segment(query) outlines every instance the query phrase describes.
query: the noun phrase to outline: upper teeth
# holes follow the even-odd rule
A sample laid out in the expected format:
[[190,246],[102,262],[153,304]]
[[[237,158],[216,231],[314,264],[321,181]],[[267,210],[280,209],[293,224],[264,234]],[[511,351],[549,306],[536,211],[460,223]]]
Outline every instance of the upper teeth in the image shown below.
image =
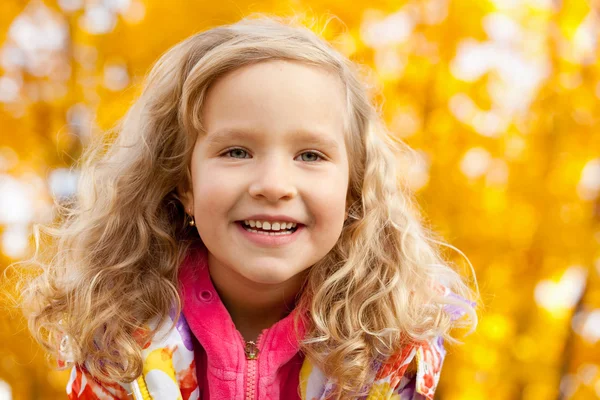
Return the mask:
[[250,226],[260,228],[264,230],[269,230],[278,231],[282,229],[289,229],[297,226],[297,223],[287,222],[276,222],[262,221],[248,220],[244,220],[245,224]]

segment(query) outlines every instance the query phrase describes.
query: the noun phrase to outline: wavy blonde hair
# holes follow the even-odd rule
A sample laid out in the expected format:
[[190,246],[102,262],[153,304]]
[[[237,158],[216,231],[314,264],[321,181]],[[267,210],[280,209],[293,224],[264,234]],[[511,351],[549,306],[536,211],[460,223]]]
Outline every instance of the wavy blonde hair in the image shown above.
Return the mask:
[[[269,60],[289,60],[333,70],[345,85],[347,113],[345,131],[350,164],[348,196],[349,215],[339,239],[327,256],[312,266],[297,303],[305,312],[307,329],[300,348],[326,375],[337,379],[337,396],[348,399],[365,393],[360,390],[373,376],[372,360],[383,360],[407,345],[440,336],[453,343],[452,328],[476,327],[478,317],[471,303],[479,293],[471,290],[461,277],[441,255],[441,246],[447,246],[425,227],[409,190],[401,182],[402,171],[397,171],[397,157],[413,151],[387,132],[357,66],[307,27],[293,20],[260,16],[201,32],[174,46],[159,59],[148,76],[143,91],[114,131],[100,138],[87,148],[82,159],[80,185],[73,201],[58,208],[61,217],[55,225],[35,228],[36,251],[32,261],[44,271],[29,283],[23,295],[23,304],[33,336],[53,355],[58,356],[61,338],[68,337],[74,363],[85,363],[92,374],[103,380],[130,382],[143,373],[139,329],[156,318],[166,321],[173,308],[178,318],[182,308],[177,288],[177,271],[190,245],[200,240],[196,228],[190,228],[177,189],[178,184],[190,185],[189,163],[196,136],[203,134],[201,111],[209,86],[222,76],[242,66]],[[40,230],[51,238],[44,248],[50,250],[42,262]],[[466,301],[431,289],[441,283]],[[453,318],[448,306],[462,308],[469,318]]]

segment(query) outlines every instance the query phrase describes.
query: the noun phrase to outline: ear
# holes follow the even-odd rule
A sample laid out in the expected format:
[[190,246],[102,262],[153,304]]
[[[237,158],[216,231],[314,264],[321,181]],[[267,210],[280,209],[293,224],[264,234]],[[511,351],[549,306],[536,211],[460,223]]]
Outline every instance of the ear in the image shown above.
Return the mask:
[[[176,192],[181,202],[184,207],[184,211],[188,214],[193,215],[194,211],[194,207],[193,192],[191,185],[187,185],[182,183],[177,186]],[[190,186],[191,187],[186,187],[186,186]]]

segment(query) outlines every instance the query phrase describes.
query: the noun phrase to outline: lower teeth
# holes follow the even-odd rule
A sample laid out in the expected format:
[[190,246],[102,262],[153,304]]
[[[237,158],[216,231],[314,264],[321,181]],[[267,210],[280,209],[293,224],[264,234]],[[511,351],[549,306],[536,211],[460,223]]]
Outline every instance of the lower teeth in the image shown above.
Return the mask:
[[245,230],[249,231],[249,232],[272,236],[287,235],[294,233],[294,229],[291,230],[277,231],[272,232],[260,231],[253,229],[250,228],[246,226],[243,226]]

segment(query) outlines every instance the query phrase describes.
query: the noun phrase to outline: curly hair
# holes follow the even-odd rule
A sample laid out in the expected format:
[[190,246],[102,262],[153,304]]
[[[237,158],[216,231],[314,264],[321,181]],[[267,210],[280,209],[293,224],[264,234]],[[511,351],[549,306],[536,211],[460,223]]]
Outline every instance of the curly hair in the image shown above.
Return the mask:
[[[195,139],[204,132],[200,113],[210,84],[238,67],[269,60],[288,60],[333,70],[344,84],[346,100],[345,135],[350,163],[348,194],[349,217],[336,244],[326,256],[310,268],[296,307],[307,310],[307,334],[300,338],[301,350],[327,375],[339,381],[337,396],[344,398],[357,397],[374,372],[369,368],[372,360],[391,356],[406,344],[440,336],[454,344],[453,328],[476,328],[478,315],[471,303],[478,295],[442,256],[442,246],[449,246],[427,229],[409,189],[402,182],[403,171],[398,171],[397,157],[414,151],[389,134],[358,66],[305,25],[288,19],[261,16],[210,29],[191,37],[171,48],[157,61],[146,80],[142,92],[115,129],[98,138],[86,148],[80,162],[80,184],[72,202],[58,206],[59,222],[34,227],[36,250],[30,263],[40,266],[42,272],[26,284],[21,303],[33,336],[49,353],[57,357],[66,337],[75,363],[85,363],[90,372],[101,380],[130,382],[142,373],[142,364],[139,329],[154,319],[165,320],[173,308],[178,318],[182,310],[177,285],[178,269],[190,245],[201,240],[196,230],[187,225],[186,214],[176,188],[180,183],[191,184],[189,166]],[[462,307],[467,318],[452,318],[451,307]],[[434,289],[435,285],[443,285],[458,296],[447,296]],[[47,254],[39,252],[43,237],[40,233],[48,235]]]

